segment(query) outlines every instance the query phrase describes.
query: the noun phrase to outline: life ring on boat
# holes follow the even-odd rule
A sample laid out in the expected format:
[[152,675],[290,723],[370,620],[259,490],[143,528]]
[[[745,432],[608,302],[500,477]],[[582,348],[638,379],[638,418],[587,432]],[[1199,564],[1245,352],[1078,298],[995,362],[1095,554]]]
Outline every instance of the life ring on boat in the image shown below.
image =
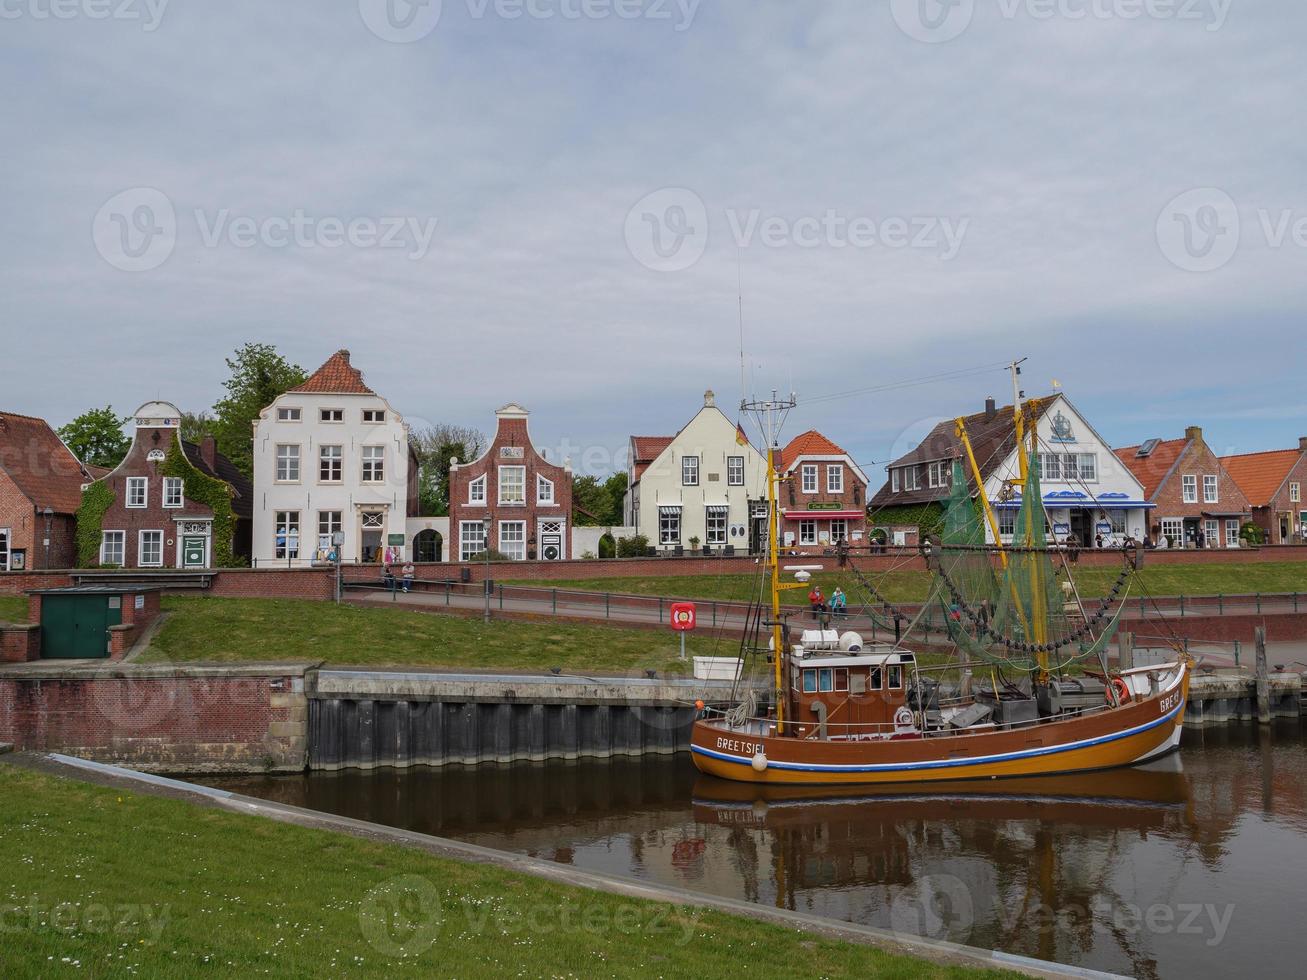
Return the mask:
[[1118,676],[1112,678],[1108,689],[1105,690],[1105,700],[1110,706],[1113,702],[1112,691],[1116,693],[1115,703],[1120,704],[1124,704],[1129,703],[1132,699],[1130,688],[1123,678]]
[[913,713],[907,706],[900,706],[895,713],[894,718],[894,722],[896,729],[900,730],[914,728],[915,726]]

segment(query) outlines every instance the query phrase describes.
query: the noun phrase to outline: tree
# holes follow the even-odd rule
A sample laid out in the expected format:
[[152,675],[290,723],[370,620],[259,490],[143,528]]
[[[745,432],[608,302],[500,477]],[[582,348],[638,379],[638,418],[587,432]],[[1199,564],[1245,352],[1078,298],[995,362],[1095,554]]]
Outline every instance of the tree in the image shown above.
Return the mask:
[[450,465],[453,459],[465,462],[479,457],[489,443],[486,437],[479,429],[446,423],[442,423],[419,429],[409,429],[410,442],[419,457],[419,509],[424,516],[447,516],[449,505],[449,483]]
[[214,420],[210,414],[206,411],[195,413],[183,411],[181,417],[180,431],[182,440],[195,444],[200,443],[206,435],[213,435]]
[[123,430],[123,424],[128,421],[127,417],[118,418],[111,405],[101,409],[94,409],[83,413],[58,430],[58,435],[83,463],[106,468],[116,467],[124,458],[132,443]]
[[592,526],[620,526],[623,522],[623,505],[627,484],[627,473],[618,471],[601,482],[598,478],[591,476],[576,477],[573,482],[573,504],[578,510],[576,519],[578,524]]
[[252,425],[261,410],[286,391],[302,383],[308,377],[302,368],[289,362],[271,345],[250,342],[238,349],[233,358],[226,358],[226,364],[232,375],[223,383],[228,395],[215,403],[211,429],[219,448],[243,474],[252,479]]

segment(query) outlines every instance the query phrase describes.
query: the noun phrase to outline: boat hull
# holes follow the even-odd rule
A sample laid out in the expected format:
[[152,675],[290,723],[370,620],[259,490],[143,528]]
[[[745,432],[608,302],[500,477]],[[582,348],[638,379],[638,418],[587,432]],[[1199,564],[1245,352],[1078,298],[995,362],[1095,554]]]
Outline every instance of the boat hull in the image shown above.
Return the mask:
[[[716,721],[696,720],[691,739],[692,756],[699,771],[728,780],[768,785],[827,785],[908,783],[1050,775],[1115,768],[1147,761],[1178,748],[1190,679],[1187,662],[1171,666],[1157,692],[1117,708],[1013,730],[921,738],[865,741],[823,741],[735,731]],[[1145,674],[1136,674],[1142,687]],[[764,765],[754,759],[761,752]]]

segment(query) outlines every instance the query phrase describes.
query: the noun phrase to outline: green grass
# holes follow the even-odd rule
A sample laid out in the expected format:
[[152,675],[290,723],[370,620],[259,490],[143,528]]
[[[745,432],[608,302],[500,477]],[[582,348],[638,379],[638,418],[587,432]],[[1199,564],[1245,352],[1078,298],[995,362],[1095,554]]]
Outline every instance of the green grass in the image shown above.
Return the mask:
[[27,622],[28,616],[28,599],[24,596],[0,596],[0,622],[21,623]]
[[[186,596],[163,598],[163,609],[171,614],[140,662],[185,661],[235,662],[244,661],[318,661],[355,665],[422,665],[484,669],[541,670],[556,666],[572,672],[670,670],[678,663],[679,643],[671,631],[499,620],[487,625],[479,619],[395,609],[335,604],[305,600],[242,599]],[[704,631],[687,642],[687,653],[734,655],[737,642]]]
[[[1137,596],[1140,586],[1153,596],[1161,596],[1307,592],[1307,562],[1285,562],[1218,565],[1147,565],[1139,572],[1139,585],[1132,590]],[[566,580],[547,583],[550,588],[690,598],[702,600],[746,601],[757,592],[757,578],[749,575],[644,577]],[[898,571],[886,573],[865,573],[868,580],[893,602],[920,602],[926,598],[930,584],[929,573],[918,571]],[[1082,595],[1095,597],[1107,594],[1120,569],[1080,567],[1072,572]],[[861,601],[855,579],[848,573],[815,573],[813,579],[828,597],[836,585],[845,589],[851,605]],[[807,589],[784,592],[783,603],[794,605],[807,604]],[[546,583],[523,581],[513,584],[542,586]]]
[[0,867],[6,868],[0,895],[0,974],[10,980],[64,975],[180,977],[205,976],[350,977],[431,976],[460,977],[556,976],[726,977],[745,972],[827,977],[997,977],[1015,974],[942,967],[872,948],[834,942],[732,916],[590,892],[481,866],[435,858],[418,851],[196,806],[180,801],[113,790],[0,765]]

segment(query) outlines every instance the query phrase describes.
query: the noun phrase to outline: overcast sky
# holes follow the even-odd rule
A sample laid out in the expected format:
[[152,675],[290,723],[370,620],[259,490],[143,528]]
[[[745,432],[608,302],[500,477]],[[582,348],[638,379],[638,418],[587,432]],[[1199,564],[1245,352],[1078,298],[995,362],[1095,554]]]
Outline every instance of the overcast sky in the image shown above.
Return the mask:
[[741,394],[739,283],[751,387],[795,389],[801,402],[785,434],[817,426],[873,469],[935,421],[1011,394],[1000,370],[900,390],[823,400],[822,396],[1028,357],[1024,385],[1034,395],[1057,381],[1106,438],[1122,445],[1202,424],[1218,452],[1287,447],[1307,432],[1307,188],[1304,184],[1307,4],[1294,0],[862,0],[817,3],[668,0],[449,0],[415,7],[402,0],[0,0],[3,358],[1,408],[62,421],[106,402],[125,413],[157,396],[200,411],[220,396],[224,357],[246,340],[270,342],[308,370],[346,346],[372,386],[410,419],[489,426],[492,410],[511,399],[531,408],[534,438],[596,471],[619,464],[629,434],[674,433],[713,387],[730,415]]

